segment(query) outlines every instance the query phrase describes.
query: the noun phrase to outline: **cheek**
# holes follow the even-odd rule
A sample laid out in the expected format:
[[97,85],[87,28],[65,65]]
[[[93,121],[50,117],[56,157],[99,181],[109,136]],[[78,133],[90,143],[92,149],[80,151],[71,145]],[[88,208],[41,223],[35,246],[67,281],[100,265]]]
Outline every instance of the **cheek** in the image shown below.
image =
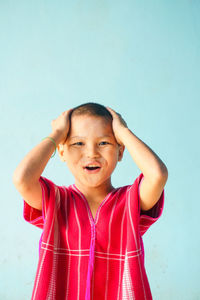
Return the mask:
[[65,160],[67,165],[70,169],[73,168],[73,165],[76,164],[77,159],[75,155],[73,154],[74,155],[67,153],[66,152]]
[[112,165],[116,164],[117,160],[118,162],[119,153],[117,149],[113,151],[113,149],[107,152],[107,156],[110,162],[112,162]]
[[74,149],[68,149],[70,150],[66,151],[66,156],[70,162],[71,159],[75,159],[80,157],[81,156],[81,152],[80,149],[72,148]]

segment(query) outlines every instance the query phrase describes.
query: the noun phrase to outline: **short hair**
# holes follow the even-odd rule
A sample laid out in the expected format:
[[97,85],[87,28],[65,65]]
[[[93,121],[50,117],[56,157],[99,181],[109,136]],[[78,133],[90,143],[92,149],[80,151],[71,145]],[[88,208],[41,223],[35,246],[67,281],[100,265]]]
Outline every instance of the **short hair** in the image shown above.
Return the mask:
[[88,102],[75,107],[72,109],[71,116],[82,115],[87,115],[92,116],[103,117],[106,121],[111,122],[112,122],[112,118],[113,120],[111,113],[109,112],[105,106],[98,103],[90,102]]

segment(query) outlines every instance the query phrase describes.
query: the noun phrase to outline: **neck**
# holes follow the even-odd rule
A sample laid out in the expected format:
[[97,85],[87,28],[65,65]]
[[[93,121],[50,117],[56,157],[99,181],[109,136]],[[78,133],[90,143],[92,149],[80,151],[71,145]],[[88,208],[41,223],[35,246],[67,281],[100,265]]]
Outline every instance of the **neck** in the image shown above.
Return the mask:
[[82,185],[78,182],[75,182],[76,187],[84,194],[85,198],[89,201],[97,202],[101,202],[107,195],[107,194],[111,192],[114,188],[111,183],[110,181],[108,182],[101,184],[103,185],[92,187],[93,186],[89,186],[87,187]]

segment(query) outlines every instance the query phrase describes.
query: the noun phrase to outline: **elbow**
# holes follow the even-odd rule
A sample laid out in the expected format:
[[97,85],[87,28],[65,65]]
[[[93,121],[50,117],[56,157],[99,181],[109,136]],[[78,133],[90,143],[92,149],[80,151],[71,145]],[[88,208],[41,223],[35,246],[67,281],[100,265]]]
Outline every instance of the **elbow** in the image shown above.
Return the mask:
[[159,183],[166,182],[168,178],[168,170],[165,164],[161,161],[156,165],[154,166],[156,167],[151,168],[151,173],[149,175],[149,180],[153,182]]
[[14,172],[12,175],[12,181],[15,186],[20,184],[20,179],[18,175]]
[[15,186],[18,185],[19,185],[24,181],[23,178],[22,174],[20,174],[17,170],[17,169],[13,172],[12,177],[12,181]]
[[168,178],[168,171],[167,167],[163,164],[163,165],[159,171],[157,175],[157,180],[161,182],[166,182]]

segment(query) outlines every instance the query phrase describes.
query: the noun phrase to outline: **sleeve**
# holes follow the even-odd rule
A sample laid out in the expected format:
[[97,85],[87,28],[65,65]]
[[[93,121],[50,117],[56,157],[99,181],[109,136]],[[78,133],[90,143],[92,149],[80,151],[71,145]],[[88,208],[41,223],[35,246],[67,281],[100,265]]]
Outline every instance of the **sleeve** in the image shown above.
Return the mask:
[[150,226],[158,220],[162,214],[164,206],[164,197],[165,199],[164,188],[161,195],[158,201],[157,202],[150,210],[146,211],[142,211],[140,208],[140,185],[144,177],[145,176],[141,173],[138,177],[137,179],[138,185],[138,196],[139,214],[139,228],[142,236],[147,230],[148,230]]
[[23,199],[24,203],[23,214],[24,219],[31,224],[43,229],[43,228],[48,210],[51,202],[55,203],[55,191],[56,185],[50,180],[44,177],[40,176],[39,180],[42,190],[42,211],[32,207]]

